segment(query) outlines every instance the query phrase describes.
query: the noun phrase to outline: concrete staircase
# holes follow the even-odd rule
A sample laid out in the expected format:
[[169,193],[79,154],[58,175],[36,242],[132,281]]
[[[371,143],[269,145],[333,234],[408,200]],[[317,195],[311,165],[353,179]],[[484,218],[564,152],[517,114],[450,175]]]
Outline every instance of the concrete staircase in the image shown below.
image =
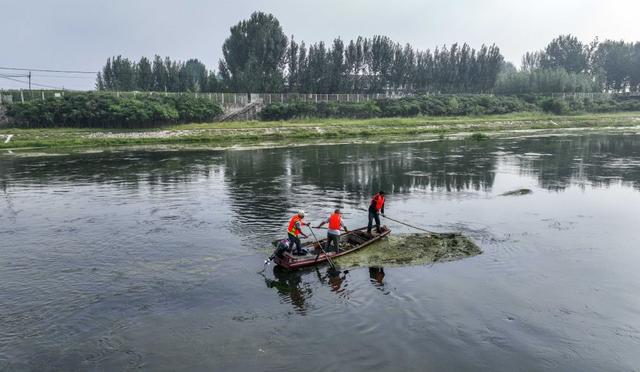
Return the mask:
[[224,113],[222,117],[218,120],[221,122],[230,121],[242,121],[255,120],[259,119],[259,114],[264,106],[262,102],[256,101],[257,102],[252,102],[238,109],[231,110]]

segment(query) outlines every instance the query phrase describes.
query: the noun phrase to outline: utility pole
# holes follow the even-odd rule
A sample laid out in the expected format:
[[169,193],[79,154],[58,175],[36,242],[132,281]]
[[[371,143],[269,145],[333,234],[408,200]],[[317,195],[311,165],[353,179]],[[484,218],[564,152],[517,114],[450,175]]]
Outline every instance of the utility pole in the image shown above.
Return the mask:
[[29,87],[30,92],[31,90],[31,71],[29,71],[28,75]]

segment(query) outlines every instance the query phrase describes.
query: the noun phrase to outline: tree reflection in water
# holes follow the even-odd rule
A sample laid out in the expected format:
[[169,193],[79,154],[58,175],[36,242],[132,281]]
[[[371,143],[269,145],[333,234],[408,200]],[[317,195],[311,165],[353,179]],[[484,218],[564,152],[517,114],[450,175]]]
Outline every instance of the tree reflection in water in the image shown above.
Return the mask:
[[538,178],[541,187],[560,191],[569,185],[589,183],[595,186],[606,186],[613,182],[626,182],[640,189],[640,137],[615,134],[592,134],[579,136],[506,139],[479,141],[442,141],[426,143],[317,146],[283,149],[261,149],[242,151],[124,151],[49,157],[0,156],[0,187],[9,189],[16,184],[49,184],[60,182],[79,184],[110,184],[135,192],[164,192],[168,188],[179,189],[181,185],[209,179],[222,182],[237,223],[244,229],[271,235],[281,229],[302,199],[318,200],[316,204],[328,207],[365,204],[375,190],[384,189],[391,195],[430,191],[462,192],[491,191],[500,166],[517,166],[522,173]]

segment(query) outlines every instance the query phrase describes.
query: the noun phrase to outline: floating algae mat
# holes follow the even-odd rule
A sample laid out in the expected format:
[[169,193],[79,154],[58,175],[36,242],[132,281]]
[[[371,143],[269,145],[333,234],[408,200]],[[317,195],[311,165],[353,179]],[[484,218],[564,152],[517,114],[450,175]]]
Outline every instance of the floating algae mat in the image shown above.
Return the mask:
[[482,250],[471,240],[459,234],[405,234],[401,235],[391,235],[385,239],[361,250],[335,259],[336,263],[343,267],[390,266],[416,265],[452,261],[481,254]]

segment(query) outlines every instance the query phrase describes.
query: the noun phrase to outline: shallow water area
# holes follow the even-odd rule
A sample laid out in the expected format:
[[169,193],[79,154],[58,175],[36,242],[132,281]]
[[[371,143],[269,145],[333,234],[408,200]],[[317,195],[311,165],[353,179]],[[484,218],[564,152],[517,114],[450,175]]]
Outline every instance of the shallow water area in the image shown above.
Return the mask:
[[[635,370],[640,363],[640,273],[636,234],[640,200],[640,135],[633,133],[600,133],[591,131],[569,135],[540,135],[497,139],[241,149],[119,148],[28,156],[0,153],[0,370],[302,370],[309,371],[356,370],[550,370]],[[386,216],[437,232],[459,232],[484,252],[461,260],[434,263],[368,262],[384,245],[360,252],[362,260],[350,266],[346,255],[335,273],[327,265],[291,273],[263,265],[272,250],[271,241],[285,237],[287,222],[297,208],[306,208],[308,221],[316,225],[339,206],[349,229],[367,224],[366,208],[374,191],[387,191]],[[415,233],[411,228],[383,219],[391,229],[391,243]],[[517,189],[531,191],[501,196]]]

